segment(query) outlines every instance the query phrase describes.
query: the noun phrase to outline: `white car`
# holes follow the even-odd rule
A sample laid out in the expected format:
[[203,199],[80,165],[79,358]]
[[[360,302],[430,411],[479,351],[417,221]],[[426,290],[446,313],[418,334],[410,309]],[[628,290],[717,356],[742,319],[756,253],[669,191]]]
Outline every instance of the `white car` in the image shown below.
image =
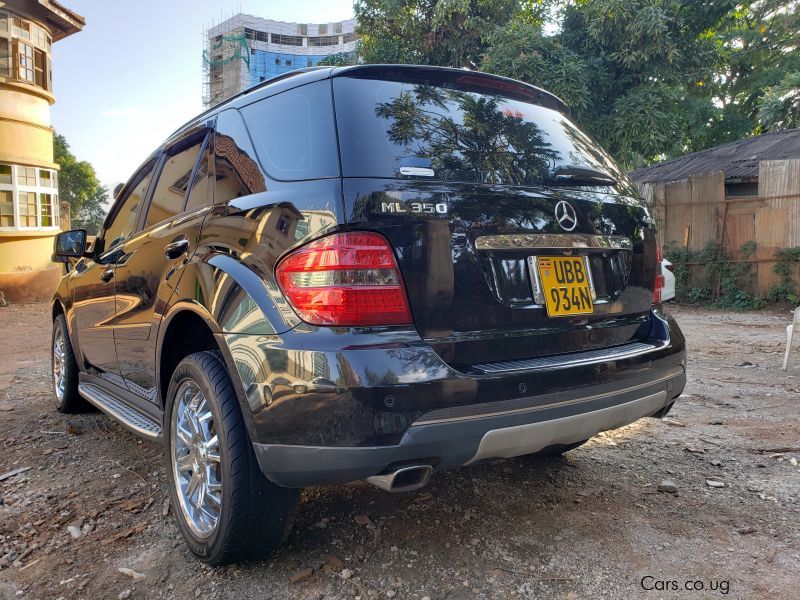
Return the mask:
[[675,285],[676,281],[674,271],[674,267],[672,263],[666,259],[661,259],[661,272],[664,277],[664,285],[661,292],[661,301],[664,302],[671,300],[675,298]]

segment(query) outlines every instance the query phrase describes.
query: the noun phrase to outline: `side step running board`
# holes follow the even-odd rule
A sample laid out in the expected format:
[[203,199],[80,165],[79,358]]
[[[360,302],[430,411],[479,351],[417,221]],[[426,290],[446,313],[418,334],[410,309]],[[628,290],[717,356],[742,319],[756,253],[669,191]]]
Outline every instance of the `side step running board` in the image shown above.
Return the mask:
[[161,433],[161,425],[150,417],[133,408],[126,403],[113,396],[108,392],[95,385],[88,383],[81,383],[78,388],[79,394],[98,409],[117,420],[124,426],[136,433],[150,439],[157,439]]

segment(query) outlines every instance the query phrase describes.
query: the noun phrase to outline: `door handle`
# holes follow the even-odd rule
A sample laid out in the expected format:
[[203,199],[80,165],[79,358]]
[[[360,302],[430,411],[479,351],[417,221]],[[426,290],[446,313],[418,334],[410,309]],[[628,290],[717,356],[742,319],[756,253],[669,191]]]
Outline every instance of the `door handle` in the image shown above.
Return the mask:
[[189,248],[189,241],[184,239],[168,244],[165,248],[165,257],[168,259],[176,259],[185,254],[186,254]]
[[99,278],[105,283],[107,283],[111,281],[115,275],[115,271],[114,267],[109,267],[104,271],[102,272]]

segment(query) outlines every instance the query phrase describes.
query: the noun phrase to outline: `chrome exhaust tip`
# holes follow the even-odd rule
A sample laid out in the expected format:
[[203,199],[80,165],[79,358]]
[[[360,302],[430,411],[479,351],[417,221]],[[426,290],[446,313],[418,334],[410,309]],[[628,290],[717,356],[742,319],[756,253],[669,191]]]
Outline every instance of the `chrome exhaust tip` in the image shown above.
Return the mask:
[[419,489],[426,485],[433,471],[432,465],[412,465],[398,468],[390,472],[377,475],[366,478],[366,482],[379,488],[392,493],[399,492],[407,492]]

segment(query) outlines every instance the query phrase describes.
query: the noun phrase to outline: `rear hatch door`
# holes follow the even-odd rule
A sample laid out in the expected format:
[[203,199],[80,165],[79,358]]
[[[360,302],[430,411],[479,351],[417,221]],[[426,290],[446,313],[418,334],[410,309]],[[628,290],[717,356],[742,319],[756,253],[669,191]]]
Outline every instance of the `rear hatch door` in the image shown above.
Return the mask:
[[395,67],[343,70],[333,80],[344,184],[345,215],[353,227],[379,231],[388,237],[394,247],[410,301],[415,325],[424,339],[450,364],[461,367],[482,363],[567,353],[624,344],[647,335],[655,272],[655,237],[650,218],[631,184],[610,158],[568,118],[560,101],[535,88],[508,80],[458,71]]

